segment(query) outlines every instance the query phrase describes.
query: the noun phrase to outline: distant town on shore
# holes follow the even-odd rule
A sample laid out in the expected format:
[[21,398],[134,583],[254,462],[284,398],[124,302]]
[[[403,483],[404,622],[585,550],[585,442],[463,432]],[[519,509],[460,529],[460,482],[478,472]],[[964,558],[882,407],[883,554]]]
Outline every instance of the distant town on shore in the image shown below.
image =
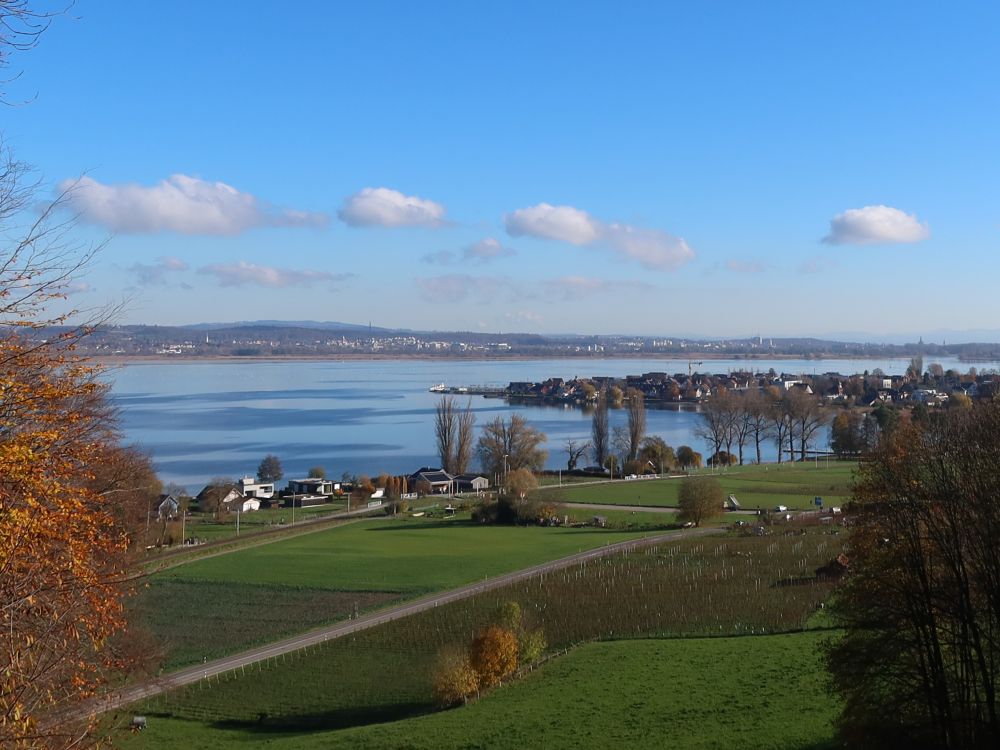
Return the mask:
[[[784,357],[803,358],[885,358],[917,356],[955,358],[972,363],[1000,361],[1000,343],[970,343],[926,342],[920,337],[913,343],[855,342],[803,337],[690,338],[666,336],[599,335],[414,331],[341,323],[259,321],[240,323],[181,326],[134,325],[103,326],[78,344],[79,353],[89,356],[118,357],[206,358],[217,357],[251,358],[364,357],[483,358],[560,357],[590,358],[659,356],[695,360],[725,358],[763,359]],[[48,338],[64,330],[50,328],[35,333]]]

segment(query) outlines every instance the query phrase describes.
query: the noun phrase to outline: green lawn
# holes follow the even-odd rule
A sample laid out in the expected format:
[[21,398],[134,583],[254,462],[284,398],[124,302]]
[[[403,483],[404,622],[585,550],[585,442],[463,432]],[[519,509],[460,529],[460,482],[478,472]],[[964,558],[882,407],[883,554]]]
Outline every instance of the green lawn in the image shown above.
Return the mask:
[[430,683],[439,649],[469,642],[473,634],[495,619],[498,604],[513,600],[520,604],[528,627],[542,627],[551,648],[558,649],[598,639],[743,635],[736,642],[751,648],[757,635],[813,628],[817,605],[831,594],[832,583],[812,580],[811,571],[841,551],[841,539],[832,529],[814,528],[801,535],[741,536],[681,539],[635,552],[598,559],[427,611],[213,679],[150,700],[132,710],[181,729],[201,725],[206,744],[234,727],[258,740],[287,733],[325,733],[411,717],[434,710]]
[[134,750],[145,748],[199,747],[208,750],[249,747],[294,748],[411,748],[488,748],[500,750],[536,747],[576,749],[618,747],[643,748],[832,748],[832,723],[839,704],[828,695],[819,648],[828,633],[807,633],[731,638],[616,641],[587,644],[553,660],[521,680],[498,689],[466,707],[428,715],[337,730],[311,731],[255,721],[214,722],[150,715],[148,731],[127,739],[122,746]]
[[610,543],[635,537],[653,529],[643,524],[634,530],[480,526],[460,518],[446,521],[418,519],[380,519],[354,523],[188,563],[151,576],[134,605],[162,650],[166,669],[220,656],[296,633],[396,600],[457,586]]
[[[770,508],[780,504],[795,509],[809,509],[814,507],[814,497],[821,496],[826,507],[843,505],[849,500],[856,464],[851,462],[771,464],[735,467],[716,473],[706,470],[697,471],[698,476],[716,476],[727,494],[734,494],[745,509]],[[647,479],[595,484],[564,486],[558,489],[544,488],[537,493],[539,498],[557,499],[565,501],[629,505],[676,506],[678,492],[682,478],[672,478],[663,480]]]
[[392,519],[364,521],[195,562],[158,574],[156,580],[211,581],[312,587],[343,591],[390,591],[414,595],[458,586],[472,581],[529,566],[591,548],[632,538],[636,534],[612,529],[483,526],[458,517],[454,520]]
[[[236,513],[228,513],[218,520],[209,515],[190,514],[183,529],[186,537],[209,541],[236,537]],[[256,511],[239,514],[241,536],[292,523],[292,508],[269,508]],[[295,509],[295,522],[320,517],[345,510],[347,505],[342,501]],[[172,528],[176,533],[176,537],[180,539],[180,523],[173,523]],[[153,537],[155,538],[157,530],[153,528]]]

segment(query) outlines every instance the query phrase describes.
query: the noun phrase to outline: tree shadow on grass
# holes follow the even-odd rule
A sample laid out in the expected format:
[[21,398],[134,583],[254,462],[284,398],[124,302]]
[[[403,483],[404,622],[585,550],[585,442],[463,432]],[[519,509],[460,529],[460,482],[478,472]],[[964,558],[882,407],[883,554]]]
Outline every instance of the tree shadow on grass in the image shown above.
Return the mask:
[[422,702],[410,702],[385,705],[360,706],[323,712],[274,716],[262,714],[255,720],[221,720],[210,723],[213,728],[239,731],[252,734],[288,734],[307,733],[345,729],[399,720],[431,712],[434,708],[433,704]]

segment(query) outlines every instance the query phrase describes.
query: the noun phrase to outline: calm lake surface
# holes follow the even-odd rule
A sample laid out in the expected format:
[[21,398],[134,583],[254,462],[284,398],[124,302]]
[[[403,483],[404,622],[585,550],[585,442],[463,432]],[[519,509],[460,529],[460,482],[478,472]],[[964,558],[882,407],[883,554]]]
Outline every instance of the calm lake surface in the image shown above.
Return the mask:
[[[271,452],[281,457],[287,477],[304,476],[310,467],[322,465],[330,477],[351,474],[408,473],[422,466],[436,466],[432,413],[439,396],[427,391],[431,385],[505,385],[511,381],[538,381],[551,377],[622,376],[652,371],[687,372],[687,361],[656,359],[554,360],[507,361],[324,361],[276,362],[240,361],[139,363],[113,368],[107,373],[127,440],[150,452],[164,482],[175,481],[195,492],[212,477],[254,474],[262,457]],[[566,439],[589,440],[590,416],[578,408],[511,405],[500,399],[470,398],[479,425],[518,410],[548,436],[549,468],[565,468],[564,443]],[[891,360],[708,360],[697,371],[719,373],[742,369],[813,374],[834,371],[846,374],[879,368],[888,374],[904,373],[909,359]],[[673,447],[684,444],[705,451],[693,432],[700,417],[689,409],[650,409],[647,418],[647,433],[659,435]],[[611,410],[611,426],[626,422],[624,410]],[[944,359],[939,364],[965,372],[970,365]],[[769,443],[765,460],[774,458],[774,448]],[[980,370],[998,363],[976,363]]]

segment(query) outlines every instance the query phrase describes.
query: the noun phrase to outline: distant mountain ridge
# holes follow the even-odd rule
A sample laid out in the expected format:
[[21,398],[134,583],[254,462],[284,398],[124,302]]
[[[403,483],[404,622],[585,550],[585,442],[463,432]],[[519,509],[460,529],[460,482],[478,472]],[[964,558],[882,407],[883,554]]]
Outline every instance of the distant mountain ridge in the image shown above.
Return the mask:
[[[922,340],[925,344],[954,345],[968,344],[973,345],[1000,344],[1000,329],[937,329],[923,333],[876,333],[857,331],[832,332],[822,337],[806,335],[794,336],[762,336],[763,341],[772,341],[776,343],[822,347],[848,344],[855,345],[867,344],[916,345]],[[485,331],[437,330],[424,330],[408,328],[394,328],[336,321],[290,320],[257,320],[253,321],[207,322],[194,324],[157,326],[156,327],[207,331],[261,328],[300,329],[362,333],[367,332],[384,335],[399,334],[483,334]],[[735,336],[699,335],[691,333],[679,334],[639,334],[629,333],[591,334],[567,332],[547,334],[528,334],[539,338],[560,340],[577,339],[594,341],[606,338],[669,338],[692,341],[714,342],[758,339],[758,334]],[[509,331],[505,335],[523,335],[527,332]],[[153,327],[146,324],[135,324],[144,327]]]
[[360,324],[330,321],[292,320],[259,320],[255,321],[238,321],[222,323],[203,323],[174,326],[170,326],[177,328],[211,331],[245,328],[296,328],[320,330],[367,331],[385,333],[398,331],[406,329],[387,329],[382,327]]

